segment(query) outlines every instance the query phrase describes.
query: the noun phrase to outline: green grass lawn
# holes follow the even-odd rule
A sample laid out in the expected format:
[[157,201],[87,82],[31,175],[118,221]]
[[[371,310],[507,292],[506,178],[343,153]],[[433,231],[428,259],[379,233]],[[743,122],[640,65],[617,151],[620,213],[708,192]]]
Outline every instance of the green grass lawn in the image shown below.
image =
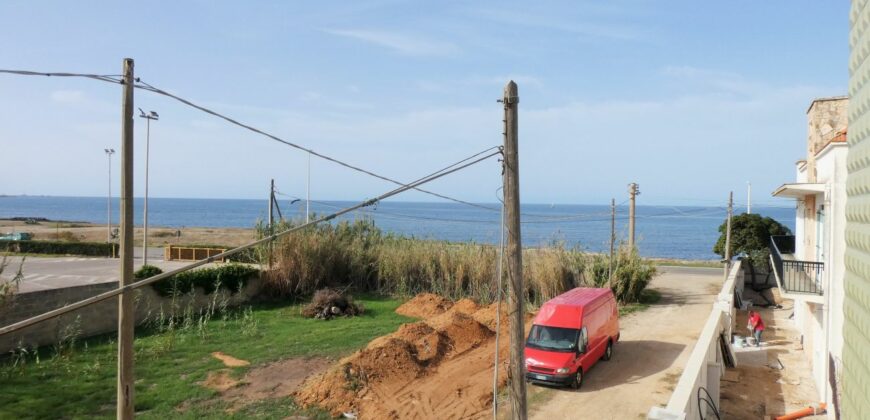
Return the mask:
[[[234,310],[225,316],[213,318],[202,328],[195,322],[168,331],[155,328],[138,328],[135,346],[135,409],[139,418],[224,418],[229,416],[217,393],[198,384],[211,372],[224,368],[223,364],[209,355],[217,350],[251,363],[251,367],[233,368],[233,376],[240,377],[252,367],[284,358],[304,356],[339,357],[360,348],[374,338],[395,331],[399,325],[412,320],[394,313],[400,302],[395,299],[365,296],[356,299],[365,305],[367,311],[363,316],[326,321],[301,318],[300,305],[257,304],[249,310]],[[116,396],[115,380],[117,347],[111,335],[75,343],[72,350],[45,348],[27,357],[3,359],[0,366],[0,418],[57,418],[114,417]],[[329,416],[324,412],[299,410],[290,398],[253,403],[233,415],[239,418],[255,417],[283,418],[293,414],[309,415],[316,418]],[[182,412],[177,409],[184,401],[186,409]]]

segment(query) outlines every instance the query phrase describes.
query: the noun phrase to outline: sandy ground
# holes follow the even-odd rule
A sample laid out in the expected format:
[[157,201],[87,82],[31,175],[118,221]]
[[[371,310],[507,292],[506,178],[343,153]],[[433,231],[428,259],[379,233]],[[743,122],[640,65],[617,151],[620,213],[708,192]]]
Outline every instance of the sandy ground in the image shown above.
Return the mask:
[[[163,246],[167,244],[209,244],[231,246],[238,246],[254,241],[254,230],[249,228],[212,228],[204,227],[164,228],[149,225],[149,246]],[[85,223],[57,222],[42,222],[32,225],[20,221],[0,220],[0,233],[11,232],[27,232],[33,234],[33,239],[42,240],[55,240],[59,238],[66,239],[72,237],[80,241],[89,242],[105,242],[107,235],[107,229],[105,225]],[[140,226],[134,229],[134,242],[137,246],[141,245],[143,237],[143,230]],[[181,232],[181,237],[177,236],[177,232]],[[118,227],[114,224],[113,229]]]
[[712,302],[723,281],[723,271],[719,269],[662,267],[662,273],[654,279],[650,287],[662,292],[662,301],[644,311],[621,319],[621,340],[614,348],[614,355],[611,361],[597,363],[588,373],[581,388],[577,391],[529,385],[530,405],[530,419],[643,419],[652,406],[666,404],[712,307]]

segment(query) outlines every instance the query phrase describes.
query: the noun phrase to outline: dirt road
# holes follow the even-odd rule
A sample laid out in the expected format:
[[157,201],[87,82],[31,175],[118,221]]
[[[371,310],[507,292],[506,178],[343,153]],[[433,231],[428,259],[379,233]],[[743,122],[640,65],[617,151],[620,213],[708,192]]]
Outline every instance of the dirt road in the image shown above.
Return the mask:
[[621,340],[614,348],[614,355],[611,361],[601,361],[589,371],[580,390],[559,389],[528,385],[531,403],[530,418],[537,419],[621,419],[644,418],[651,406],[666,404],[712,306],[714,295],[718,293],[723,279],[723,269],[663,267],[650,286],[662,293],[662,300],[645,311],[621,319]]

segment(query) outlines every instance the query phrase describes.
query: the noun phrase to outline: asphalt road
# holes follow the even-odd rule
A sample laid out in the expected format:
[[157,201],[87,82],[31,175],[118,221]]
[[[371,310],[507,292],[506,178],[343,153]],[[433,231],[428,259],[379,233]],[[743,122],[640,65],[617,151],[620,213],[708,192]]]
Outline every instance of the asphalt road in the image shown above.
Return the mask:
[[[22,270],[24,278],[19,285],[19,293],[63,287],[111,282],[118,282],[120,263],[120,259],[115,259],[92,257],[32,257],[26,257]],[[165,271],[185,266],[190,262],[163,261],[162,248],[149,248],[148,263],[159,267]],[[13,277],[21,262],[22,257],[13,256],[7,259],[8,265],[0,277],[0,281],[7,281]],[[141,248],[135,248],[134,255],[134,267],[138,268],[142,263],[142,255]]]

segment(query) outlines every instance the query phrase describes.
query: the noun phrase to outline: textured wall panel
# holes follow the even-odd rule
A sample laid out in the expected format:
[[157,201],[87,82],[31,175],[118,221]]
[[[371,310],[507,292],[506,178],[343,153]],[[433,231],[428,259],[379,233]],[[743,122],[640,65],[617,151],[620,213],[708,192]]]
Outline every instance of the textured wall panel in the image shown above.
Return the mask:
[[842,387],[842,414],[844,419],[870,419],[870,59],[870,0],[853,0],[850,15],[849,97],[848,168],[846,217],[847,221],[845,265],[847,270],[844,281],[845,299],[842,310],[844,314],[844,337]]

